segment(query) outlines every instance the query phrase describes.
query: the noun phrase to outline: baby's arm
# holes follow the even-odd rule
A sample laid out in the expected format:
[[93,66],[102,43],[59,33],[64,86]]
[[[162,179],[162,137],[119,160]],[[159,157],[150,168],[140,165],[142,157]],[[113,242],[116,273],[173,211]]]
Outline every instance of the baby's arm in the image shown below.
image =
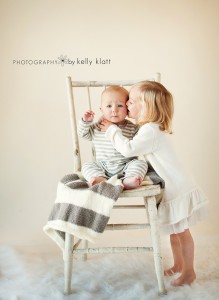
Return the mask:
[[94,112],[90,111],[86,111],[83,116],[81,120],[79,120],[78,125],[78,130],[77,128],[78,134],[79,136],[89,140],[92,140],[93,132],[92,122],[94,118]]

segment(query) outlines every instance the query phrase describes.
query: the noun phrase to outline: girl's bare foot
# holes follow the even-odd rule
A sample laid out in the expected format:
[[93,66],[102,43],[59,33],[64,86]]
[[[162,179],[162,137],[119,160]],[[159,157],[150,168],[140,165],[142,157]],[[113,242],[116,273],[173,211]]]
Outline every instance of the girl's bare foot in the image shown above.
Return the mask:
[[139,187],[142,181],[142,178],[139,176],[135,176],[133,177],[128,177],[123,180],[124,189],[128,190],[129,189],[133,189]]
[[170,268],[164,271],[164,275],[167,276],[171,276],[175,274],[175,273],[182,272],[183,260],[181,245],[178,236],[175,234],[171,234],[170,237],[171,246],[173,254],[174,262],[173,267]]
[[168,269],[164,271],[164,275],[167,276],[171,276],[175,274],[176,273],[180,273],[182,271],[182,267],[180,266],[173,266],[173,267]]
[[90,187],[94,185],[107,180],[105,177],[95,177],[91,178],[91,181],[89,183],[89,185]]
[[188,273],[184,273],[179,277],[171,282],[171,285],[177,287],[175,286],[189,285],[193,283],[196,278],[196,275],[194,271]]

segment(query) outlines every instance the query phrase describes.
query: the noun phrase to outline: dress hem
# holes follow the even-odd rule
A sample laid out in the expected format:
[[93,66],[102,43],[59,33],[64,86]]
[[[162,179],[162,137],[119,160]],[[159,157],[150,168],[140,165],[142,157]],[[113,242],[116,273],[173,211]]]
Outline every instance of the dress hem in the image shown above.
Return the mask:
[[209,203],[208,202],[207,198],[203,192],[199,187],[196,187],[187,192],[171,201],[162,200],[158,208],[158,217],[161,228],[166,228],[165,231],[174,233],[178,233],[182,232],[187,229],[193,224],[203,219],[202,217],[205,210],[205,206]]

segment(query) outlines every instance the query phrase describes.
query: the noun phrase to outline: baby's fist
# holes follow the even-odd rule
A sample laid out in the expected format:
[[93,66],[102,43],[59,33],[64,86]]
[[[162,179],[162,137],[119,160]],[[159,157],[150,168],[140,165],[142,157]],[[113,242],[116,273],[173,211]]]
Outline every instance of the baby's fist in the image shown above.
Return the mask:
[[84,114],[82,119],[84,120],[82,121],[88,122],[92,122],[94,118],[94,112],[92,111],[86,111],[88,112],[84,112],[86,113]]

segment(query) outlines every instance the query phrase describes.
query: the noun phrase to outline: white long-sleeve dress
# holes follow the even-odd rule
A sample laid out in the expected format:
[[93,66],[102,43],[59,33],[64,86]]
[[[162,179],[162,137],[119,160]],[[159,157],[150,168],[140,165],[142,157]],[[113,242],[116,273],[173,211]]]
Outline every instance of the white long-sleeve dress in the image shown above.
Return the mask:
[[115,148],[124,156],[133,156],[144,155],[145,157],[151,164],[160,177],[164,179],[165,183],[164,195],[158,209],[158,213],[159,221],[164,232],[168,234],[179,233],[183,231],[202,218],[205,209],[204,208],[208,202],[207,198],[201,189],[197,185],[191,176],[183,167],[179,161],[172,146],[171,135],[160,130],[158,124],[154,123],[147,123],[140,128],[136,136],[131,141],[123,136],[120,129],[115,125],[111,125],[106,132],[106,136],[112,143]]

